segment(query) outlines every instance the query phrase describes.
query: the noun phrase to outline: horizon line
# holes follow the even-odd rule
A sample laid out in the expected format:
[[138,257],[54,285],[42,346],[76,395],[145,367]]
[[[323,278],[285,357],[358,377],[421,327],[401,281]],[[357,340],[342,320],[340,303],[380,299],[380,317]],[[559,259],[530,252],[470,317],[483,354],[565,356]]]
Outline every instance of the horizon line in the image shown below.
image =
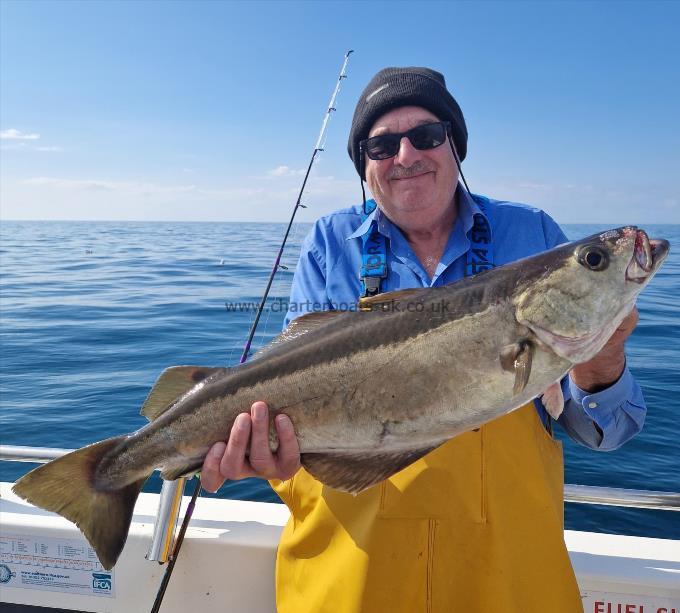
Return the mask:
[[[101,223],[227,223],[250,224],[286,224],[290,220],[226,220],[222,219],[198,220],[184,220],[180,219],[174,220],[146,219],[148,220],[132,219],[44,219],[22,218],[6,218],[0,217],[0,225],[4,222],[36,222],[41,223],[64,222],[76,222],[80,223],[84,222]],[[605,224],[614,226],[639,225],[628,222],[602,221],[585,221],[583,222],[558,222],[559,225],[596,225]],[[665,225],[669,226],[680,225],[680,222],[652,222],[645,225]],[[304,223],[311,224],[316,221],[297,221],[293,223]]]

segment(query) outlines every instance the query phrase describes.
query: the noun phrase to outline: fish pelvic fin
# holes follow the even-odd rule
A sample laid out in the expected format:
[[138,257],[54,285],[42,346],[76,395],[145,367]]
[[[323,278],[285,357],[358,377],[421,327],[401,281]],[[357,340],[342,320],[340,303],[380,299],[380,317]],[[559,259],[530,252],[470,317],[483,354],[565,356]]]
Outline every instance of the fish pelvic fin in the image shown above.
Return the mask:
[[301,458],[301,463],[304,467],[314,478],[331,487],[340,491],[356,494],[390,477],[427,454],[438,446],[438,444],[427,448],[397,451],[393,452],[374,452],[370,451],[360,452],[312,453],[302,453]]
[[564,398],[560,382],[556,382],[548,387],[541,397],[541,401],[549,415],[554,419],[557,420],[563,411],[564,407]]
[[163,469],[160,476],[165,480],[169,480],[170,481],[178,479],[182,477],[189,477],[194,475],[200,471],[204,460],[200,459],[201,460],[190,460],[186,463],[181,465]]
[[125,544],[136,500],[147,477],[118,489],[98,490],[95,486],[95,472],[102,458],[126,437],[115,437],[77,450],[33,470],[18,480],[12,488],[14,493],[36,506],[59,514],[75,524],[83,533],[95,551],[103,567],[109,570],[114,566]]

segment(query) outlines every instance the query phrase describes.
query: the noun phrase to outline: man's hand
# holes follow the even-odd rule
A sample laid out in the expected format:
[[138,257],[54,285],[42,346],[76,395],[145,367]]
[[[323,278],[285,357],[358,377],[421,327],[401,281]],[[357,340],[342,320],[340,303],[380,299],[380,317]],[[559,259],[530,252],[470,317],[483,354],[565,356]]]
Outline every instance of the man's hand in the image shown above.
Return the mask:
[[637,308],[633,307],[632,311],[625,318],[601,351],[589,361],[576,365],[571,371],[571,378],[578,387],[590,393],[601,391],[616,382],[623,372],[625,365],[624,343],[633,331],[638,322],[639,316]]
[[[231,433],[227,442],[216,442],[206,456],[201,473],[201,483],[203,488],[210,492],[216,492],[226,480],[236,480],[248,477],[285,480],[293,476],[300,467],[300,453],[292,422],[286,415],[280,414],[274,419],[279,442],[278,452],[274,454],[270,451],[269,440],[269,417],[267,405],[263,402],[256,402],[252,405],[250,414],[242,413],[238,415],[232,427]],[[249,446],[249,454],[245,456]]]

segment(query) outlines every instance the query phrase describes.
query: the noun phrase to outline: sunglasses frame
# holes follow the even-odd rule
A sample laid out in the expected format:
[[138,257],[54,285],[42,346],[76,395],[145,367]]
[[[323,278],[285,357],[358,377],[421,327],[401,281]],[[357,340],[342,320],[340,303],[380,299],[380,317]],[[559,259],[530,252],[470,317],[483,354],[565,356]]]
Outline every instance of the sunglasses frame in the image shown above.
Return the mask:
[[[438,121],[420,125],[401,133],[392,133],[382,134],[359,141],[360,153],[375,161],[382,161],[396,156],[399,152],[400,145],[402,138],[406,137],[414,148],[420,151],[424,151],[436,148],[442,145],[447,140],[451,133],[451,122],[447,121]],[[444,140],[439,144],[432,147],[420,148],[415,145],[411,139],[410,134],[415,130],[432,125],[442,125],[445,131]],[[367,145],[368,141],[374,138],[380,138],[384,136],[390,136],[396,138],[398,137],[397,146],[396,150],[393,154],[386,157],[375,158],[371,157],[368,153]]]

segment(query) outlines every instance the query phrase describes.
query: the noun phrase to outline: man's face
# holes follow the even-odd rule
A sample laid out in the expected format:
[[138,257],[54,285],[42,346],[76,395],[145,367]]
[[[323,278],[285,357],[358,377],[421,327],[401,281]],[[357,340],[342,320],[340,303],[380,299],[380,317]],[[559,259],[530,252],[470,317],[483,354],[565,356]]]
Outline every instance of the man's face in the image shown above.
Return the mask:
[[[427,216],[437,220],[452,203],[458,179],[458,172],[451,148],[447,141],[436,148],[422,151],[415,148],[405,136],[401,141],[399,152],[394,157],[383,160],[373,160],[365,157],[365,172],[368,185],[376,201],[391,219],[398,222],[402,217]],[[404,132],[418,125],[440,121],[433,113],[421,107],[405,106],[393,110],[381,116],[374,124],[369,133],[369,137],[387,133],[395,133]]]

